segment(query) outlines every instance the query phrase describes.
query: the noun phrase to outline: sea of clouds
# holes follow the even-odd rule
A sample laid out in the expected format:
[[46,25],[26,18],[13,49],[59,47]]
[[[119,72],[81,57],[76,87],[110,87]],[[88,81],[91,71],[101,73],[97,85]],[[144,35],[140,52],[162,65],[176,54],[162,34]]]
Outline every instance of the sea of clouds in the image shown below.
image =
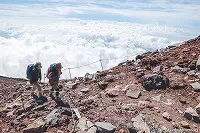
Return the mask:
[[[102,59],[109,59],[121,57],[125,58],[103,61],[103,68],[108,69],[127,59],[133,59],[137,55],[149,51],[153,51],[157,49],[164,48],[168,46],[182,41],[192,36],[190,32],[184,29],[161,25],[138,24],[125,22],[103,21],[95,21],[75,19],[69,19],[65,21],[55,22],[44,24],[22,24],[4,23],[0,23],[0,75],[12,77],[16,77],[25,78],[25,73],[27,65],[38,61],[42,62],[42,73],[44,74],[51,63],[60,62],[63,64],[64,68],[75,67],[90,63]],[[98,62],[89,66],[71,70],[72,76],[84,76],[85,72],[93,73],[101,69],[101,64]],[[69,78],[68,70],[63,70],[62,78]],[[124,57],[125,56],[131,56],[129,57]]]

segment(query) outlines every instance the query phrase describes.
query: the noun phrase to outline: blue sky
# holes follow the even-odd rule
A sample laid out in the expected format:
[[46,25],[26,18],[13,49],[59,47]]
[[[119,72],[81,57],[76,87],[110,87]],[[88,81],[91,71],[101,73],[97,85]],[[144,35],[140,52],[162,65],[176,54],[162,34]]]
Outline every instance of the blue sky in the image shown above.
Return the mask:
[[125,22],[145,24],[152,24],[165,25],[188,29],[198,31],[200,30],[200,1],[198,0],[145,0],[83,0],[38,0],[0,0],[0,18],[6,19],[6,17],[20,19],[42,19],[46,18],[51,19],[55,19],[76,18],[84,20],[97,20],[101,21],[106,20],[112,21]]

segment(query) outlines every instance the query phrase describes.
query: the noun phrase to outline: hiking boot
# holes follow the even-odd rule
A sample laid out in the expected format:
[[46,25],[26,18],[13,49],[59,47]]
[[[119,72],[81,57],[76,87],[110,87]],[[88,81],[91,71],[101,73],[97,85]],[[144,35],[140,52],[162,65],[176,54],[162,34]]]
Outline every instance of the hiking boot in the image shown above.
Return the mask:
[[38,98],[38,96],[34,94],[32,94],[33,99],[37,100]]
[[56,95],[57,98],[59,96],[59,92],[57,90]]
[[55,98],[52,92],[51,92],[49,96],[50,97],[53,99],[55,99]]
[[37,99],[44,101],[42,102],[47,102],[48,100],[45,96],[41,96]]

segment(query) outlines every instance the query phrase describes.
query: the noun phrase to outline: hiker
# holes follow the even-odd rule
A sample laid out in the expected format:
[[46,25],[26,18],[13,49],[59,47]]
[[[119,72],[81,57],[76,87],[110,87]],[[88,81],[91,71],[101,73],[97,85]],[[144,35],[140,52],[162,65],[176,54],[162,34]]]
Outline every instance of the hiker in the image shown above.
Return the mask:
[[54,91],[56,91],[56,98],[58,98],[59,94],[59,85],[58,87],[60,75],[62,74],[61,69],[63,68],[61,63],[53,63],[55,64],[51,64],[47,71],[47,77],[49,80],[49,82],[52,88],[49,96],[53,99],[55,98],[53,94]]
[[[36,62],[35,64],[29,64],[26,71],[27,79],[29,79],[30,84],[33,86],[33,91],[31,92],[31,96],[35,99],[39,98],[37,97],[41,97],[43,96],[42,92],[42,88],[39,84],[41,81],[42,76],[41,75],[41,70],[42,66],[40,62]],[[34,92],[37,88],[38,92],[38,96],[34,94]]]

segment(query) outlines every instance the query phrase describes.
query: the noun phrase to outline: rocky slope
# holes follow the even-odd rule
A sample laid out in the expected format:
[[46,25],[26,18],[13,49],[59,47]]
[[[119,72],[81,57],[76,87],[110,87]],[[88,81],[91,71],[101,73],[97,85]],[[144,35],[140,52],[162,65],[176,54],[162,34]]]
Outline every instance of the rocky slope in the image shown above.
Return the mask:
[[[60,82],[61,95],[59,99],[51,99],[48,95],[50,87],[48,84],[43,84],[44,94],[48,101],[41,103],[41,100],[33,100],[30,94],[31,88],[26,80],[0,77],[0,106],[0,132],[7,133],[21,132],[28,133],[38,133],[42,132],[55,133],[66,133],[70,132],[85,133],[134,133],[136,132],[155,133],[163,131],[174,132],[200,133],[200,74],[200,37],[184,42],[178,46],[172,46],[158,51],[145,53],[137,56],[135,62],[134,60],[121,63],[114,68],[93,74],[86,74],[85,77],[78,77],[71,80],[64,80]],[[77,108],[81,116],[75,116],[73,108]]]

